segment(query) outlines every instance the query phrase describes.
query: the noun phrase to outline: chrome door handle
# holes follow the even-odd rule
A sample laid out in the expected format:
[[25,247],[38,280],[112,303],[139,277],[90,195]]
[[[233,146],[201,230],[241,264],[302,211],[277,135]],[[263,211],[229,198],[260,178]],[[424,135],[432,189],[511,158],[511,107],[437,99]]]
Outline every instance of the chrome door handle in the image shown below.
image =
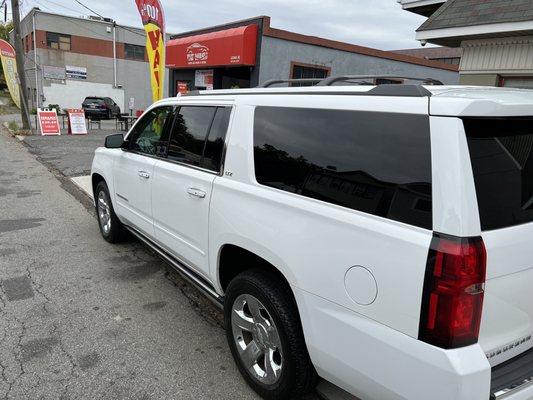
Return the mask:
[[150,174],[148,172],[140,170],[141,171],[138,171],[139,178],[140,177],[144,179],[148,179],[150,178]]
[[195,197],[202,199],[206,197],[206,192],[203,191],[198,189],[192,188],[188,188],[187,193],[192,196]]

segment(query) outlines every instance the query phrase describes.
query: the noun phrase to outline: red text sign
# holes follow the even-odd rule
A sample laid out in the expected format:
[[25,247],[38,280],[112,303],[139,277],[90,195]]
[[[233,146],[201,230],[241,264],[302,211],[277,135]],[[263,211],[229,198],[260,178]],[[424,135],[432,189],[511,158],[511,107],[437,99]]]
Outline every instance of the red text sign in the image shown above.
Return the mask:
[[44,110],[38,109],[38,118],[41,135],[45,136],[52,135],[61,135],[60,127],[57,114],[55,110]]

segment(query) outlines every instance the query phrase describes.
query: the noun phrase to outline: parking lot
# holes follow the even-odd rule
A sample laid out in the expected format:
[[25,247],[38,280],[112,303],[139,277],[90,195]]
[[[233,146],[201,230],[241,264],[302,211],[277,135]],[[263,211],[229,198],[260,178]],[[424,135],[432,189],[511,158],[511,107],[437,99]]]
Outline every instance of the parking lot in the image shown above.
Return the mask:
[[24,137],[24,142],[31,153],[38,157],[40,161],[59,171],[64,175],[68,177],[84,175],[89,175],[94,152],[97,147],[103,146],[105,137],[110,134],[126,132],[114,130],[115,126],[113,121],[102,121],[102,129],[94,129],[90,130],[88,135],[67,135],[65,131],[61,136],[43,136],[37,135]]

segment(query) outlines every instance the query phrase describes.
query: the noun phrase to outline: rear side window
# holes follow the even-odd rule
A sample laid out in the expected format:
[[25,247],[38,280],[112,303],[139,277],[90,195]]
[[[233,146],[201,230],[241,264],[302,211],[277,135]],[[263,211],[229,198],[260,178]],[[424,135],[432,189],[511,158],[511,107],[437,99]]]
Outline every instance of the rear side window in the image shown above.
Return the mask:
[[482,230],[493,230],[533,222],[533,118],[508,118],[506,119],[465,119],[464,122],[472,164],[477,195]]
[[386,218],[428,229],[432,228],[431,149],[430,150],[429,116],[334,110],[266,107],[257,107],[255,115],[254,138],[255,172],[257,181],[263,185]]
[[204,157],[202,166],[213,171],[219,171],[221,167],[224,148],[225,139],[228,128],[231,111],[231,108],[225,107],[218,107],[205,146]]

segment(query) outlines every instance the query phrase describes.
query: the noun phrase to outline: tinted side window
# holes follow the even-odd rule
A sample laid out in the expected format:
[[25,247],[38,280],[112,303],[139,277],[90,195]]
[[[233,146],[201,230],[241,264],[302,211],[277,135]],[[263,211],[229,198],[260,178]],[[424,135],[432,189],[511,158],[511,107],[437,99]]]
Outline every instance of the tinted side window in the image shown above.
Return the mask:
[[490,230],[504,228],[533,222],[533,118],[518,118],[484,119],[478,118],[464,120],[475,183],[482,230]]
[[200,167],[202,166],[202,159],[206,138],[217,107],[189,106],[182,106],[177,114],[169,146],[168,157],[171,160],[177,161]]
[[219,107],[216,112],[211,128],[210,132],[205,145],[204,158],[203,157],[202,167],[208,169],[219,172],[221,167],[222,159],[224,148],[224,143],[229,124],[229,121],[231,112],[231,108]]
[[172,118],[168,118],[172,115],[173,107],[160,107],[149,112],[140,120],[128,138],[130,145],[130,150],[152,155],[156,155],[163,156],[166,150],[168,139],[168,124]]
[[431,163],[429,120],[428,116],[333,110],[260,107],[256,109],[254,133],[255,172],[258,183],[282,190],[428,229],[432,229],[432,206]]

